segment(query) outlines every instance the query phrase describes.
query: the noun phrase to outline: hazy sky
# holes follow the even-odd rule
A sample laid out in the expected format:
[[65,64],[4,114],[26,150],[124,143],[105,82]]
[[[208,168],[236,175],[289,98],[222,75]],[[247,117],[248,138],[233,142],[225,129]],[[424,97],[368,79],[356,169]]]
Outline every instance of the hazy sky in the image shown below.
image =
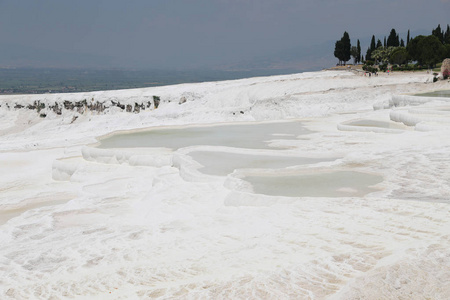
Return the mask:
[[400,32],[413,31],[422,29],[430,30],[440,24],[445,27],[449,22],[450,0],[270,0],[177,0],[131,0],[127,1],[111,0],[79,0],[75,1],[55,0],[0,0],[0,45],[13,45],[49,51],[89,54],[108,57],[117,66],[166,67],[198,67],[218,65],[249,60],[309,44],[319,44],[325,41],[339,39],[344,31],[348,31],[351,38],[366,38],[373,34],[388,35],[391,27]]

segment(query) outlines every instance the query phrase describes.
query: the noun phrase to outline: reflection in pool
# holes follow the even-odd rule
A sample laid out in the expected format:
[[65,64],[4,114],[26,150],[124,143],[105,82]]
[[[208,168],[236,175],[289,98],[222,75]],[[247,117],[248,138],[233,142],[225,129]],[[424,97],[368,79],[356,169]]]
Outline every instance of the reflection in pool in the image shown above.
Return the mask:
[[295,174],[278,176],[279,175],[249,176],[241,178],[250,183],[255,193],[273,196],[300,197],[360,197],[377,190],[377,189],[370,187],[383,181],[382,176],[353,171],[332,171],[326,172],[322,171],[320,172]]
[[326,161],[332,161],[337,158],[313,158],[293,156],[247,154],[237,153],[205,151],[194,151],[189,153],[192,158],[203,166],[199,171],[208,175],[225,176],[231,173],[236,169],[251,168],[256,168],[273,169],[284,168],[297,165],[311,164]]
[[248,124],[232,124],[208,126],[203,126],[179,128],[157,128],[139,132],[119,133],[100,140],[99,148],[123,148],[146,147],[159,147],[170,148],[175,150],[184,147],[201,145],[222,146],[236,147],[254,149],[269,149],[268,141],[279,139],[295,139],[299,135],[310,133],[310,131],[303,127],[301,123],[297,121]]

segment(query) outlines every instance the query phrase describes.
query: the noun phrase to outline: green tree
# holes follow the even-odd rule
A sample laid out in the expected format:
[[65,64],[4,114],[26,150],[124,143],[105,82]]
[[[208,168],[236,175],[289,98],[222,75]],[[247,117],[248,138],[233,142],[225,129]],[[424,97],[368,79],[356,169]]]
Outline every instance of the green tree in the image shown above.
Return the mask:
[[432,31],[432,35],[438,38],[438,40],[442,43],[444,43],[444,34],[440,26],[440,23],[435,30],[434,28]]
[[444,53],[444,57],[446,58],[450,58],[450,43],[444,45],[445,48]]
[[403,64],[407,62],[408,57],[408,53],[405,47],[396,47],[392,52],[390,56],[389,61],[392,64]]
[[366,61],[371,60],[372,60],[372,58],[371,53],[376,49],[375,36],[373,35],[371,40],[370,47],[367,49],[366,54]]
[[446,31],[444,35],[444,43],[446,44],[450,44],[450,27],[448,24],[447,27]]
[[375,61],[377,63],[387,64],[389,61],[391,55],[396,48],[397,47],[391,47],[383,48],[385,47],[381,47],[372,52],[372,57]]
[[366,52],[366,61],[369,60],[373,59],[371,57],[371,51],[369,47]]
[[400,43],[400,47],[405,47],[405,44],[403,39],[401,39]]
[[433,67],[435,64],[443,59],[445,55],[445,48],[437,37],[433,35],[428,36],[418,36],[411,40],[406,49],[409,55],[410,59],[417,61],[421,65],[425,64],[430,67]]
[[419,43],[426,37],[422,35],[420,35],[410,40],[406,48],[409,56],[409,59],[413,61],[419,61],[420,54]]
[[410,38],[410,30],[408,29],[407,37],[406,46],[409,44]]
[[381,52],[381,47],[380,49],[376,49],[371,53],[371,57],[375,64],[378,64],[381,60],[382,53]]
[[357,59],[357,63],[360,63],[361,61],[361,48],[359,38],[357,41],[357,50],[358,54]]
[[400,43],[399,41],[399,37],[396,32],[395,29],[391,29],[391,31],[388,37],[387,42],[387,47],[392,47],[390,46],[397,47],[398,47]]
[[372,51],[376,49],[375,36],[373,35],[371,40],[370,49]]
[[376,49],[377,49],[381,47],[383,47],[382,42],[381,43],[380,39],[377,40]]
[[343,44],[341,40],[338,41],[336,41],[335,46],[334,55],[337,59],[338,57],[339,63],[337,64],[341,65],[344,57],[343,51],[344,52],[343,48]]
[[351,57],[351,44],[349,34],[346,32],[344,32],[343,36],[340,41],[336,41],[335,46],[334,56],[339,59],[339,64],[345,64]]
[[421,53],[420,60],[431,68],[437,64],[435,63],[441,62],[445,54],[445,48],[438,38],[432,35],[424,38],[419,44],[419,48]]
[[347,32],[344,32],[342,39],[344,49],[344,53],[345,57],[344,58],[344,62],[350,60],[351,56],[351,43],[349,35]]
[[351,55],[353,58],[354,64],[356,64],[358,60],[358,50],[356,46],[352,46],[351,49]]

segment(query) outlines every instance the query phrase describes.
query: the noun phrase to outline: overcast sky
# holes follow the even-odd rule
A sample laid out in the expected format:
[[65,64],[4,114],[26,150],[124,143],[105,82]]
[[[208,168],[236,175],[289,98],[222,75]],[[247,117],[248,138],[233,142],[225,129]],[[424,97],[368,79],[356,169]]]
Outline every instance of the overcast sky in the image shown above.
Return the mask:
[[[98,55],[112,58],[111,63],[120,66],[128,66],[181,68],[206,67],[253,59],[288,49],[340,39],[344,31],[348,31],[353,43],[357,37],[364,38],[373,35],[388,35],[391,28],[401,32],[425,29],[430,31],[439,24],[445,28],[449,22],[450,0],[241,0],[132,0],[128,1],[110,0],[79,0],[75,1],[55,0],[0,0],[0,45],[11,45],[43,50]],[[363,49],[368,46],[363,41]]]

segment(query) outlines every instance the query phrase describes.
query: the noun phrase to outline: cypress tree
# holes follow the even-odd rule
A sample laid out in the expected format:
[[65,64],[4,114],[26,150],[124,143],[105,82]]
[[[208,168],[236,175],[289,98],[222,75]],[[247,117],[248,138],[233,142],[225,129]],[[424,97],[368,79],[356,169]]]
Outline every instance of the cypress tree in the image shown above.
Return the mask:
[[410,31],[408,28],[407,38],[406,47],[409,43],[410,39]]
[[398,47],[400,43],[399,42],[399,37],[396,32],[395,29],[392,29],[389,36],[388,35],[387,43],[387,47],[393,46],[394,47]]
[[347,32],[344,32],[343,36],[341,40],[343,44],[343,50],[344,58],[343,56],[344,66],[346,61],[350,60],[351,56],[351,43],[349,35]]
[[441,29],[440,24],[439,24],[436,29],[432,30],[432,35],[437,37],[441,43],[444,43],[444,35],[442,30]]
[[375,36],[373,34],[371,41],[370,48],[371,52],[375,50],[376,48],[375,40]]
[[446,31],[444,35],[444,43],[446,44],[450,44],[450,27],[448,24],[447,27]]
[[351,53],[351,44],[349,36],[347,32],[344,32],[343,36],[340,41],[336,41],[335,46],[334,56],[339,59],[339,64],[346,63],[349,59],[350,61]]
[[401,39],[400,43],[400,47],[405,47],[405,44],[403,39]]
[[343,56],[343,45],[341,40],[337,41],[336,40],[335,46],[334,55],[337,59],[338,57],[339,63],[337,64],[341,65],[342,64]]
[[380,40],[378,38],[376,46],[377,49],[383,46],[382,45],[382,44]]
[[384,38],[384,45],[383,43],[385,49],[387,46],[386,39],[386,35]]
[[361,48],[359,38],[357,41],[357,50],[358,52],[357,63],[360,63],[362,59],[361,58]]
[[371,60],[371,51],[369,47],[366,52],[366,61]]

